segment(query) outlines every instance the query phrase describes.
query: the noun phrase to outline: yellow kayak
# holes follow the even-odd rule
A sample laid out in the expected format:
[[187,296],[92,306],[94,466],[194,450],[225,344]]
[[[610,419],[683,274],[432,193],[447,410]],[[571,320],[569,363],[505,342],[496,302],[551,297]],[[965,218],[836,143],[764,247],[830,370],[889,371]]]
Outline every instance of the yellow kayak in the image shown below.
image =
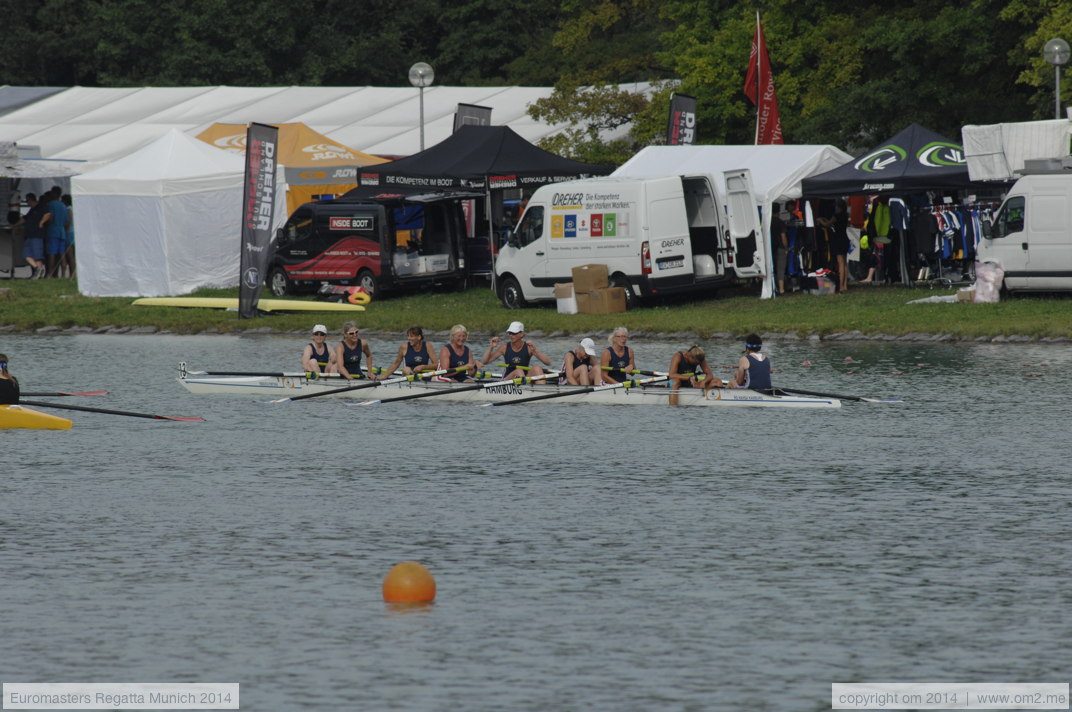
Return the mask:
[[41,429],[64,430],[72,428],[71,420],[18,405],[0,405],[0,430],[7,429]]

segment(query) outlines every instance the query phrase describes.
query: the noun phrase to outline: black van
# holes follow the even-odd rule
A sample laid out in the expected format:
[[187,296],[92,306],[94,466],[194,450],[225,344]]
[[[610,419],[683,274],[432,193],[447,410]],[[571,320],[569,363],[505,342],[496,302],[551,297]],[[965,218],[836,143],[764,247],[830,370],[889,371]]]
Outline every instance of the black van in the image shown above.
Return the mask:
[[466,262],[466,230],[461,201],[473,195],[456,193],[436,193],[412,195],[381,195],[374,198],[357,200],[339,199],[307,203],[299,207],[276,233],[266,283],[273,296],[319,289],[322,284],[357,285],[373,296],[389,292],[403,292],[441,285],[462,288],[469,274]]

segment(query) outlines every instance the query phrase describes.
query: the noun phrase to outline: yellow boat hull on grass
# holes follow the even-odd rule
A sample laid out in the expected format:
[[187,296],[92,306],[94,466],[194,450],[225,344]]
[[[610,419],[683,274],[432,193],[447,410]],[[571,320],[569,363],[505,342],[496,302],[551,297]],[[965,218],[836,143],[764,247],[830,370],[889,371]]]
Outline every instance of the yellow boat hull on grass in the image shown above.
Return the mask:
[[[306,311],[329,312],[346,312],[365,311],[364,305],[346,302],[333,302],[269,299],[259,299],[257,308],[262,311]],[[193,308],[209,308],[237,310],[239,306],[238,298],[192,297],[143,297],[135,300],[132,304],[142,306],[163,306]]]
[[69,429],[73,426],[71,420],[18,405],[0,405],[0,429],[41,429],[64,430]]

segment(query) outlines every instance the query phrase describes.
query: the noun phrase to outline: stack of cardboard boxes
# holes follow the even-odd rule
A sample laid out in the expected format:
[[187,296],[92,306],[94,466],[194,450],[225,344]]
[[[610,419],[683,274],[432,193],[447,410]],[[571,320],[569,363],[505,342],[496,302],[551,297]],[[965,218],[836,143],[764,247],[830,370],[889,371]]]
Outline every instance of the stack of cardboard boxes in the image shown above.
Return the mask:
[[575,313],[598,314],[626,312],[626,298],[624,288],[609,286],[607,266],[600,264],[589,264],[572,268],[572,283],[555,284],[555,295],[559,313]]

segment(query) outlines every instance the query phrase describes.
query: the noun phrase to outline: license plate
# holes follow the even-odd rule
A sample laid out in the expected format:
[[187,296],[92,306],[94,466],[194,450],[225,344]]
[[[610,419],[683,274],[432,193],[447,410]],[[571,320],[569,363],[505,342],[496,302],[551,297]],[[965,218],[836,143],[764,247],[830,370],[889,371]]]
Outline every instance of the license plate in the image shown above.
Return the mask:
[[684,257],[675,257],[656,260],[660,270],[678,269],[684,266]]

